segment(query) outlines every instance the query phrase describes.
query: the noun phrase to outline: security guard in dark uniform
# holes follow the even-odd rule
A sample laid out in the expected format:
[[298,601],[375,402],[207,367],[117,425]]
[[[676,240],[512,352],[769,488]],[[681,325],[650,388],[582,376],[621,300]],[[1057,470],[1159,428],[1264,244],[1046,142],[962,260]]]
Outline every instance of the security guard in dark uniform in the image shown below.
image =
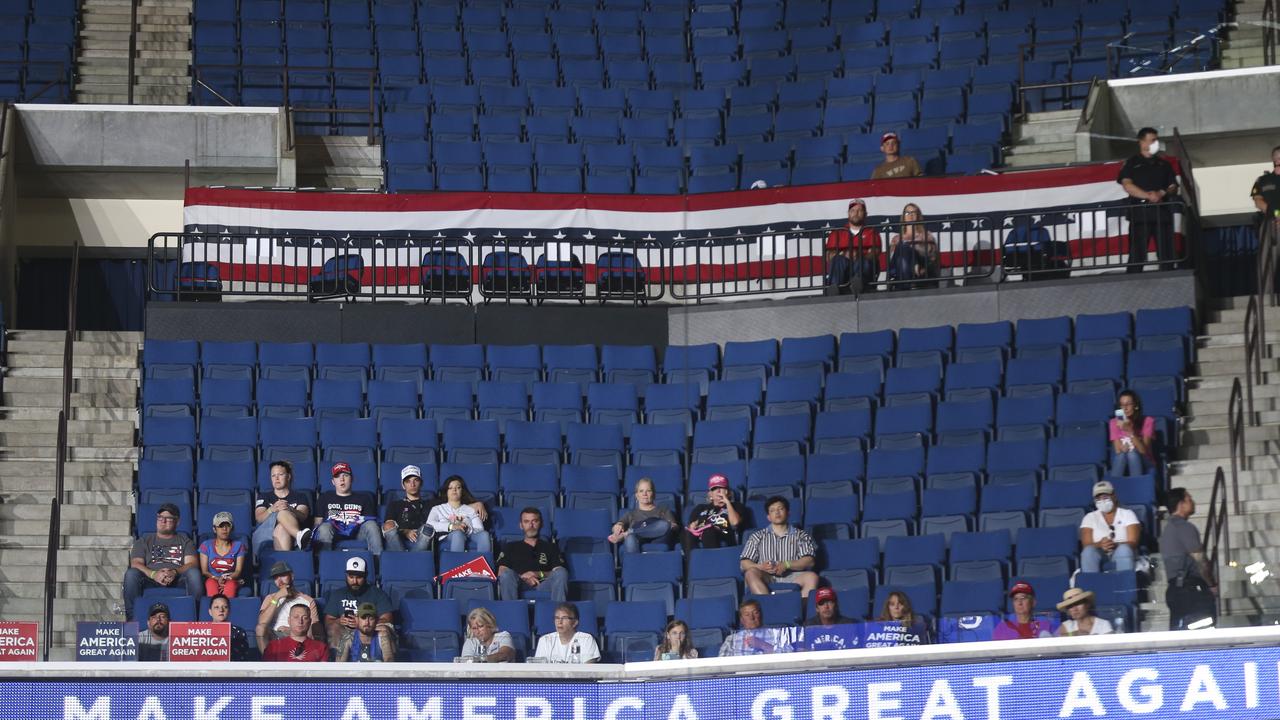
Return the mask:
[[1175,259],[1172,209],[1168,202],[1178,191],[1177,179],[1171,164],[1159,156],[1160,146],[1157,130],[1145,126],[1137,135],[1139,153],[1128,159],[1121,169],[1117,179],[1130,198],[1129,224],[1129,273],[1140,273],[1146,260],[1148,240],[1155,236],[1158,259],[1165,264]]
[[1280,145],[1271,150],[1271,157],[1273,165],[1272,170],[1264,173],[1255,181],[1250,193],[1256,207],[1268,218],[1280,217]]

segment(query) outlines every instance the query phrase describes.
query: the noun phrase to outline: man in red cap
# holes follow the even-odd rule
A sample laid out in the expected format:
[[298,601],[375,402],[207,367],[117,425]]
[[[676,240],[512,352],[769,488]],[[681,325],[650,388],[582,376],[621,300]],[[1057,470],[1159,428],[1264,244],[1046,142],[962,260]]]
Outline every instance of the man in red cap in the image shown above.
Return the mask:
[[682,537],[682,543],[687,553],[696,547],[713,548],[735,545],[739,542],[738,530],[745,508],[732,500],[727,477],[718,473],[711,475],[708,481],[708,490],[705,502],[694,507],[690,515],[691,521],[686,527]]
[[993,631],[992,640],[1029,639],[1054,636],[1054,629],[1047,620],[1034,618],[1033,614],[1035,607],[1035,593],[1033,587],[1025,581],[1019,581],[1010,589],[1009,596],[1012,600],[1014,620],[1005,619],[998,623]]
[[835,625],[846,625],[854,623],[854,620],[841,615],[835,591],[829,587],[820,587],[815,594],[815,602],[816,614],[805,622],[805,626],[822,626],[829,627]]
[[848,205],[848,221],[846,227],[832,230],[825,243],[825,260],[827,268],[827,280],[828,294],[857,294],[874,289],[876,279],[880,271],[881,237],[875,228],[863,226],[867,216],[866,202],[861,199],[852,199]]
[[372,494],[365,492],[352,492],[353,477],[350,465],[344,461],[332,465],[331,474],[334,491],[322,493],[317,504],[315,521],[314,544],[321,550],[330,550],[337,539],[360,539],[365,541],[370,551],[378,556],[383,550],[383,540],[378,522],[377,504]]
[[900,143],[898,135],[893,131],[882,134],[881,150],[886,160],[875,168],[871,176],[872,180],[905,178],[922,176],[923,174],[919,165],[913,157],[900,155]]

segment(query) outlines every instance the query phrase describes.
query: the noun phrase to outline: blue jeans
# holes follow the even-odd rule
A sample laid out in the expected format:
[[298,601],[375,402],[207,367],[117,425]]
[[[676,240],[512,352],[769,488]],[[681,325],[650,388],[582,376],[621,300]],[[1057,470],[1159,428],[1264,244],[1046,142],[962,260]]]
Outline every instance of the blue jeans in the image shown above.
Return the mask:
[[258,553],[264,544],[268,546],[267,550],[274,550],[274,530],[277,524],[276,512],[270,512],[264,521],[255,527],[251,535],[251,548],[254,553]]
[[[890,280],[904,281],[918,278],[915,273],[917,267],[922,268],[923,272],[920,278],[937,278],[940,273],[939,268],[923,253],[918,251],[908,242],[904,241],[898,243],[888,263],[888,276]],[[899,290],[911,288],[936,287],[937,282],[916,282],[909,284],[904,283],[890,288]]]
[[[126,570],[123,580],[122,595],[125,608],[126,620],[132,621],[135,601],[146,589],[164,587],[135,568],[131,567]],[[197,598],[204,596],[202,577],[198,568],[193,567],[181,573],[171,587],[185,587],[187,594],[192,597]]]
[[[365,541],[370,552],[375,556],[380,555],[383,549],[383,536],[376,521],[369,520],[362,523],[359,527],[356,538]],[[322,522],[314,531],[313,541],[321,551],[333,549],[336,534],[334,526],[328,522]]]
[[491,549],[490,535],[486,531],[474,532],[468,536],[464,531],[456,530],[447,534],[441,544],[441,549],[453,552],[462,552],[466,550],[488,553]]
[[418,529],[418,539],[410,544],[398,528],[383,533],[383,541],[385,550],[390,551],[429,551],[434,535],[429,525]]
[[641,552],[642,547],[651,546],[650,550],[671,550],[669,539],[672,529],[671,524],[663,520],[653,520],[646,527],[647,533],[653,536],[644,538],[638,536],[634,530],[626,535],[623,542],[623,552],[630,553]]
[[862,278],[862,291],[867,291],[872,289],[879,273],[878,263],[862,257],[852,260],[843,254],[836,254],[831,260],[826,279],[826,285],[830,288],[837,290],[839,294],[850,294],[854,291],[851,286],[855,278]]
[[[552,569],[540,583],[537,589],[549,592],[553,601],[558,602],[564,602],[566,598],[566,592],[568,580],[568,571],[563,567],[557,567]],[[509,568],[500,568],[498,580],[499,600],[518,600],[520,591],[523,584],[519,574]]]
[[1129,450],[1124,452],[1114,454],[1111,462],[1110,473],[1112,477],[1136,476],[1144,474],[1147,470],[1146,463],[1146,457],[1136,450]]
[[1103,572],[1104,565],[1111,565],[1116,572],[1133,572],[1135,565],[1135,552],[1132,546],[1125,544],[1118,544],[1110,556],[1095,545],[1090,545],[1082,549],[1080,564],[1082,572],[1093,573]]

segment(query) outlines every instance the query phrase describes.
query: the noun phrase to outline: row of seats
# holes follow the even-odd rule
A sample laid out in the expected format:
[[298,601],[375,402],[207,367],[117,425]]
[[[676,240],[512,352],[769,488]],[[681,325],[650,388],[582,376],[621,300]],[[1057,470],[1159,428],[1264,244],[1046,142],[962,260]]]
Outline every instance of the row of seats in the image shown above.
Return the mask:
[[69,91],[68,83],[73,61],[79,15],[78,4],[73,0],[55,0],[36,2],[25,0],[6,0],[0,3],[0,100],[19,102],[62,102]]

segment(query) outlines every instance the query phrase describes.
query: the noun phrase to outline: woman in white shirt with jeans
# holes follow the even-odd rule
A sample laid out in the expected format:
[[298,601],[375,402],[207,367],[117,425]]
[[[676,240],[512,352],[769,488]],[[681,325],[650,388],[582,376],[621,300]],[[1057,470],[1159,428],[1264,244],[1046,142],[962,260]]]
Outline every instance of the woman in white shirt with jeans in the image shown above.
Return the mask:
[[449,476],[445,484],[446,502],[433,507],[428,516],[427,522],[438,535],[447,535],[441,548],[454,552],[469,550],[487,553],[491,550],[491,540],[477,511],[470,505],[476,501],[467,488],[464,480],[459,476]]

